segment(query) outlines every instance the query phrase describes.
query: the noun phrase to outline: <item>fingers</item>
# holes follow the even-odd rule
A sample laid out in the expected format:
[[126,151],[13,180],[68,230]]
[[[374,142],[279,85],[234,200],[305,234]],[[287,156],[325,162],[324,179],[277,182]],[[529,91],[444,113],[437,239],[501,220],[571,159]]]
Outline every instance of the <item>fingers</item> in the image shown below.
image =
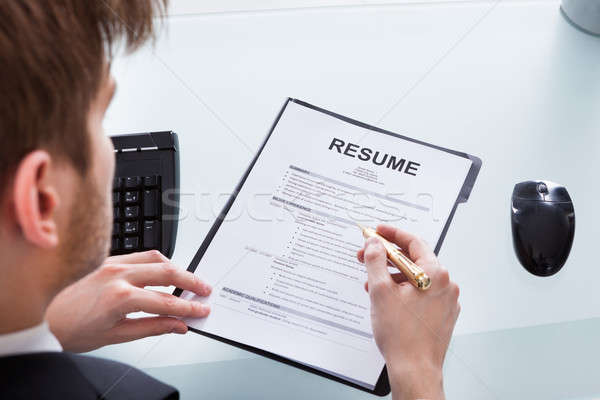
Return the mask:
[[377,228],[377,232],[400,247],[400,248],[408,253],[407,255],[416,263],[423,262],[433,262],[437,263],[437,258],[433,252],[423,240],[414,235],[402,230],[389,225],[379,225]]
[[[423,261],[430,262],[435,260],[437,264],[437,259],[435,255],[427,245],[427,244],[416,236],[408,233],[397,228],[387,225],[379,225],[376,230],[388,240],[398,245],[402,249],[408,253],[407,255],[414,261]],[[360,249],[357,254],[357,257],[360,262],[364,262],[364,249]]]
[[[357,258],[359,262],[364,263],[364,249],[365,248],[361,249],[357,252]],[[388,259],[387,265],[390,267],[395,267]]]
[[212,289],[209,285],[203,282],[194,274],[184,270],[179,269],[169,262],[163,263],[141,264],[130,269],[127,273],[130,282],[134,285],[139,287],[152,286],[173,286],[196,293],[201,296],[206,296],[210,295]]
[[131,296],[128,301],[126,314],[133,312],[142,311],[147,313],[180,317],[204,318],[210,313],[210,307],[199,302],[185,300],[169,294],[141,288],[133,287]]
[[370,238],[365,242],[364,259],[368,275],[368,283],[370,288],[374,289],[380,286],[389,284],[393,281],[387,268],[387,256],[384,248],[381,242],[376,238]]
[[[404,274],[400,273],[392,273],[391,276],[392,280],[396,283],[399,284],[407,282],[407,279]],[[369,282],[365,282],[364,287],[366,292],[369,292],[368,283]]]
[[110,264],[135,264],[156,263],[160,263],[169,262],[169,259],[157,250],[150,250],[143,252],[137,252],[124,255],[113,256],[106,259],[105,263]]
[[[380,225],[376,228],[378,233],[390,241],[396,244],[417,264],[431,277],[434,286],[438,289],[442,290],[448,287],[450,282],[449,278],[448,271],[441,267],[437,258],[433,252],[425,242],[416,236],[397,228],[387,225]],[[358,250],[357,257],[359,261],[363,261],[366,257],[365,250]]]
[[185,334],[188,330],[186,325],[183,321],[170,317],[160,316],[158,317],[150,317],[130,319],[123,319],[113,330],[117,343],[131,341],[150,336],[155,336],[170,333]]
[[357,258],[359,262],[364,263],[364,248],[361,248],[357,253]]

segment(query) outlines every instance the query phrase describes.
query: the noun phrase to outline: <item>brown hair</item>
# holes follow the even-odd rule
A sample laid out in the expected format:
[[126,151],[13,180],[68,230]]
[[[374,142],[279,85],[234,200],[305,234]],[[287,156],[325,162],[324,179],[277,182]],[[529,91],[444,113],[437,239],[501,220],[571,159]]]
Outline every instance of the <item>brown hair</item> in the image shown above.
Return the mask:
[[32,150],[43,148],[60,157],[65,156],[83,175],[88,167],[89,157],[87,119],[91,103],[97,94],[114,46],[122,40],[125,50],[132,51],[154,36],[154,17],[164,15],[168,0],[5,0],[0,2],[0,186],[0,194],[11,173],[22,158]]

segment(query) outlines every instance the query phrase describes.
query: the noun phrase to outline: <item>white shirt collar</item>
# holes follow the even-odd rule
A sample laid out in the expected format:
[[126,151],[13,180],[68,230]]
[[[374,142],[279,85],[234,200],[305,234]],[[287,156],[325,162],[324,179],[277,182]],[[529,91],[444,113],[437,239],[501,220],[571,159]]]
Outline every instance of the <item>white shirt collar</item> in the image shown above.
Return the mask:
[[49,328],[46,321],[36,326],[20,331],[0,335],[0,357],[5,356],[20,354],[43,352],[61,352],[63,349],[56,337],[52,333]]

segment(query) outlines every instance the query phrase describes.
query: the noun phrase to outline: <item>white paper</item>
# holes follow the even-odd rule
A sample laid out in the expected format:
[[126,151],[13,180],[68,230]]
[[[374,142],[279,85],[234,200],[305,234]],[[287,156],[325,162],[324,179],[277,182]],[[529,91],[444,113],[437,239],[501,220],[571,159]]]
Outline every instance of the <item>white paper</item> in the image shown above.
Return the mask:
[[[456,201],[471,164],[469,159],[396,137],[363,128],[290,101],[236,199],[231,209],[194,272],[214,288],[208,299],[196,299],[210,304],[213,310],[207,319],[186,319],[188,326],[231,340],[267,351],[330,373],[369,388],[374,387],[385,363],[375,344],[370,322],[369,298],[364,289],[366,270],[356,259],[356,254],[364,241],[356,223],[372,226],[385,221],[423,237],[430,245],[435,246]],[[196,296],[185,291],[181,296],[190,299]]]

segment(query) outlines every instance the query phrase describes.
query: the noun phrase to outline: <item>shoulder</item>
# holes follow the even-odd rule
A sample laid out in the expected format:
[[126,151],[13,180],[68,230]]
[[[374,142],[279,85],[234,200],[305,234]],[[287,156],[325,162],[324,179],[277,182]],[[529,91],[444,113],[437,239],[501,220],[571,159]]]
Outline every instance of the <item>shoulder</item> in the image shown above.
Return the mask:
[[0,393],[9,394],[11,399],[32,398],[40,397],[51,399],[69,398],[140,399],[179,399],[177,390],[128,365],[100,358],[79,355],[66,353],[39,353],[0,357],[0,374],[3,378],[0,382]]
[[107,393],[104,397],[108,399],[113,398],[119,399],[123,398],[140,399],[179,399],[178,391],[173,387],[163,383],[151,377],[145,373],[131,366],[110,360],[100,358],[69,353],[63,353],[67,357],[75,364],[82,375],[97,388],[100,393]]

